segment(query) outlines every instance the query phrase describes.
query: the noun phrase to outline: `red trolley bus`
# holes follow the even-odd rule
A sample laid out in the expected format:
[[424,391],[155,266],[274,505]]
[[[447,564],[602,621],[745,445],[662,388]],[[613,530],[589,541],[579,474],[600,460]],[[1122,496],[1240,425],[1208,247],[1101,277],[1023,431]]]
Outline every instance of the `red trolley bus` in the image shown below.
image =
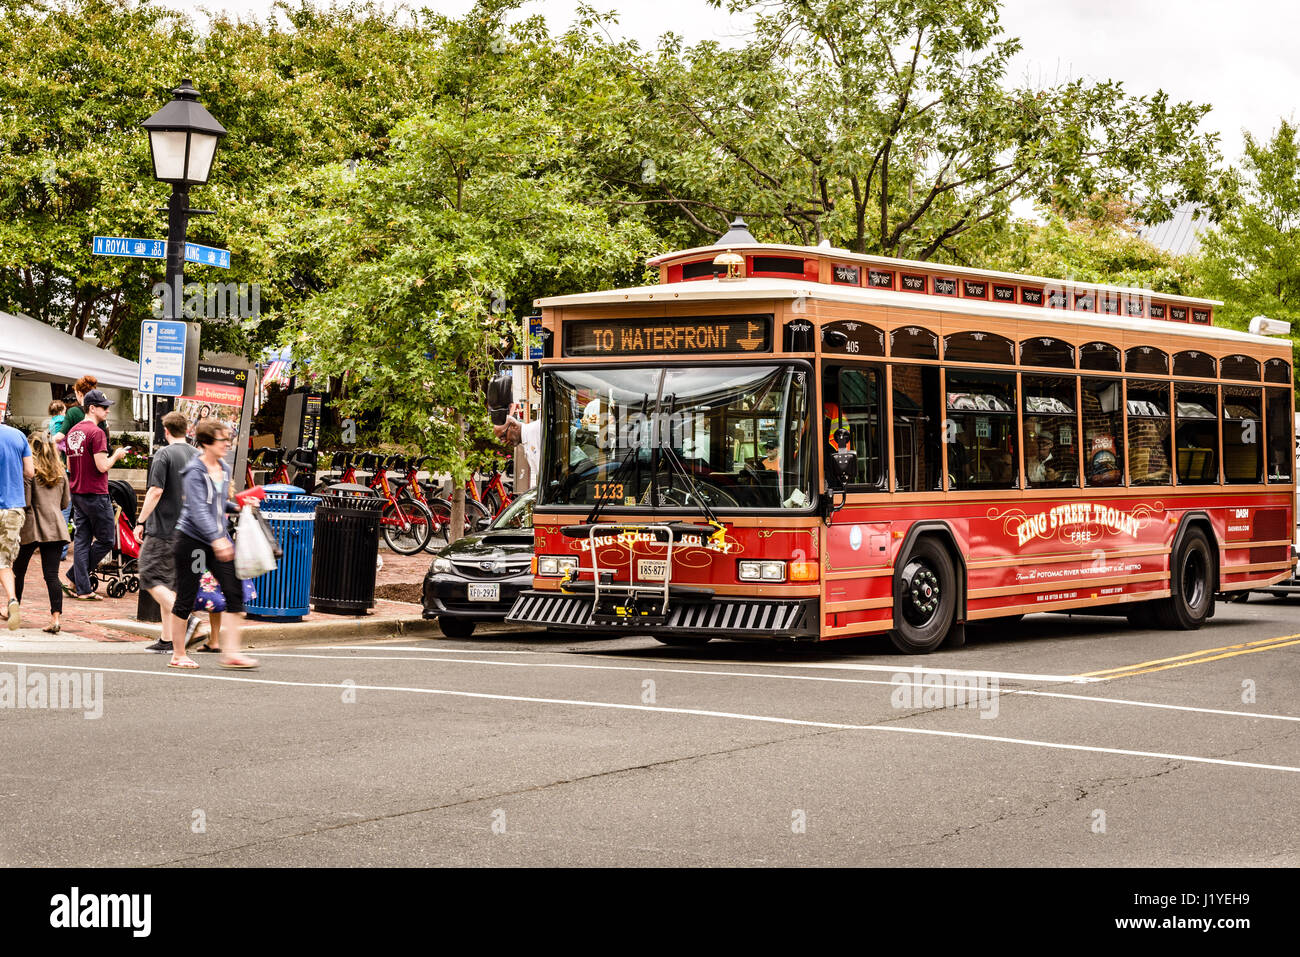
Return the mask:
[[535,585],[518,599],[507,620],[569,631],[637,632],[671,644],[699,644],[714,638],[823,639],[884,632],[905,652],[922,653],[963,642],[965,622],[1044,611],[1100,609],[1149,625],[1191,630],[1213,615],[1215,594],[1268,586],[1290,576],[1294,563],[1294,402],[1290,342],[1213,326],[1214,301],[813,248],[764,245],[735,230],[719,244],[655,258],[659,285],[542,299],[542,465],[535,513]]

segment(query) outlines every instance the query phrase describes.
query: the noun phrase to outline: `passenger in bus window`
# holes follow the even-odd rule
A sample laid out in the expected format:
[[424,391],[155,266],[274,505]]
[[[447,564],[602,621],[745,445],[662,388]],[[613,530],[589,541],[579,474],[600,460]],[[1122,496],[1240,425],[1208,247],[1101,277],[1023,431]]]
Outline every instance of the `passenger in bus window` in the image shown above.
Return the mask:
[[987,457],[990,484],[995,487],[1014,487],[1014,458],[1009,452],[995,452]]
[[1031,485],[1047,485],[1056,484],[1060,478],[1053,460],[1054,441],[1046,432],[1040,432],[1026,444],[1026,476]]

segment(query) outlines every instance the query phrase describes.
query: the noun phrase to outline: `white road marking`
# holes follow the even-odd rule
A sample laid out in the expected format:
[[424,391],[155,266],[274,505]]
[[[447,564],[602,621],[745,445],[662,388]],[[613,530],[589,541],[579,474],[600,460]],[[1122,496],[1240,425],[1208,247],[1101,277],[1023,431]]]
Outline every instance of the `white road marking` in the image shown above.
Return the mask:
[[[781,680],[809,681],[899,687],[903,686],[970,691],[969,684],[935,684],[931,682],[909,682],[905,684],[887,680],[806,675],[759,673],[626,665],[620,666],[548,662],[525,662],[402,655],[317,655],[288,652],[261,652],[261,657],[298,658],[338,661],[372,660],[383,661],[425,661],[435,663],[476,664],[485,666],[643,672]],[[1237,717],[1300,722],[1300,716],[1271,714],[1170,704],[1129,699],[1050,692],[1028,689],[1000,688],[994,693],[1006,696],[1017,695],[1082,701]],[[909,674],[911,669],[902,669],[899,674]]]
[[[883,665],[873,665],[851,662],[744,662],[747,667],[794,668],[859,671],[924,675],[941,674],[959,677],[983,677],[1010,680],[1082,684],[1099,682],[1103,679],[1073,675],[1068,676],[941,668],[928,668],[920,666],[903,667]],[[367,646],[364,650],[383,651],[410,651],[428,653],[454,652],[459,653],[535,655],[564,653],[557,651],[470,649],[456,648],[436,648]],[[672,658],[673,664],[687,664],[725,666],[732,662]],[[315,650],[357,650],[361,645],[348,646],[309,646]],[[602,655],[584,655],[584,658],[598,658],[604,660],[628,660],[626,656]]]
[[[78,664],[42,663],[46,670],[64,669],[161,677],[176,680],[210,680],[273,686],[398,692],[462,698],[694,716],[833,730],[889,732],[1010,744],[1048,749],[1128,756],[1232,767],[1299,773],[1300,767],[1249,762],[1192,755],[1124,749],[891,725],[862,725],[741,713],[574,699],[549,698],[399,686],[367,685],[337,682],[306,682],[259,678],[236,675],[218,675],[136,669],[98,667]],[[0,661],[0,665],[30,666],[30,662],[12,662]]]

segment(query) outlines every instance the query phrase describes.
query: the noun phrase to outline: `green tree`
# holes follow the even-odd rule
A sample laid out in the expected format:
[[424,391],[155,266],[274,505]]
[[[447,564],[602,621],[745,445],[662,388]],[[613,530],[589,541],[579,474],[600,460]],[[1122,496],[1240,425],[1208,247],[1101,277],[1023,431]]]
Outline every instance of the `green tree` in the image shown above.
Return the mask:
[[1244,330],[1253,316],[1260,315],[1291,322],[1297,358],[1300,362],[1300,141],[1296,125],[1284,119],[1269,141],[1261,142],[1246,132],[1241,190],[1223,220],[1203,238],[1199,266],[1203,279],[1201,294],[1225,302],[1216,314],[1216,322]]
[[1188,255],[1179,256],[1157,247],[1139,235],[1128,206],[1120,202],[1095,219],[1085,217],[1070,222],[1058,213],[1048,213],[1042,223],[1017,222],[1011,225],[1000,242],[989,248],[982,264],[992,268],[1054,278],[1128,286],[1176,295],[1197,295],[1201,278],[1195,257]]
[[322,164],[372,159],[387,150],[389,131],[425,93],[424,36],[418,26],[367,2],[322,11],[308,3],[276,6],[286,22],[218,19],[201,34],[180,14],[145,0],[0,0],[0,309],[24,312],[80,337],[91,331],[129,357],[138,349],[138,322],[150,315],[152,285],[163,278],[163,262],[93,256],[90,241],[95,234],[164,237],[167,187],[153,180],[147,136],[138,124],[166,101],[181,77],[192,77],[206,107],[230,130],[218,151],[210,183],[192,190],[191,203],[217,212],[191,221],[190,240],[232,249],[232,269],[190,268],[187,280],[261,284],[262,325],[204,324],[204,348],[246,352],[273,338],[284,308],[308,293],[316,257],[289,242],[293,227],[318,201],[305,174]]
[[304,226],[297,245],[322,252],[321,290],[293,313],[286,337],[297,356],[309,358],[313,374],[341,377],[345,384],[340,412],[351,416],[382,409],[379,438],[418,448],[454,479],[452,531],[461,528],[464,480],[490,459],[493,441],[483,401],[483,381],[491,371],[491,356],[507,349],[534,296],[607,284],[613,275],[637,273],[654,242],[639,217],[612,218],[588,196],[589,171],[582,148],[585,124],[605,94],[601,78],[585,69],[589,39],[577,34],[555,43],[538,17],[506,28],[506,17],[519,0],[482,0],[460,20],[431,14],[424,23],[433,40],[428,68],[436,86],[428,108],[398,125],[387,157],[350,168],[337,164],[315,177],[323,191],[322,208]]
[[[666,36],[655,56],[614,49],[610,66],[634,77],[643,95],[627,108],[629,141],[621,171],[611,170],[611,180],[630,194],[623,202],[670,207],[706,237],[739,211],[755,222],[769,239],[813,243],[827,239],[856,251],[913,257],[972,258],[1008,220],[1012,202],[1031,199],[1075,216],[1091,196],[1106,193],[1131,198],[1145,221],[1160,222],[1179,202],[1194,201],[1216,210],[1222,184],[1214,138],[1195,129],[1209,107],[1170,102],[1164,93],[1131,97],[1118,82],[1078,80],[1035,89],[1007,87],[1006,68],[1021,44],[1002,37],[998,0],[727,0],[730,11],[754,14],[755,37],[741,49],[725,50],[712,41],[686,49],[676,37]],[[647,156],[657,167],[652,182],[636,174]]]

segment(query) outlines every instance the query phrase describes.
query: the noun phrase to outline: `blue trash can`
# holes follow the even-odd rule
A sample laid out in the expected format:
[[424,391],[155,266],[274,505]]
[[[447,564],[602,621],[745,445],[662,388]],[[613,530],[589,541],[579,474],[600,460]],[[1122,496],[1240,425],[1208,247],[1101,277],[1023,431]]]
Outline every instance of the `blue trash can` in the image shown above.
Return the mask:
[[293,485],[273,484],[265,486],[266,496],[261,505],[261,511],[271,527],[283,553],[276,569],[254,580],[256,597],[245,605],[249,617],[275,621],[299,621],[310,611],[310,591],[313,550],[315,511],[320,499]]

